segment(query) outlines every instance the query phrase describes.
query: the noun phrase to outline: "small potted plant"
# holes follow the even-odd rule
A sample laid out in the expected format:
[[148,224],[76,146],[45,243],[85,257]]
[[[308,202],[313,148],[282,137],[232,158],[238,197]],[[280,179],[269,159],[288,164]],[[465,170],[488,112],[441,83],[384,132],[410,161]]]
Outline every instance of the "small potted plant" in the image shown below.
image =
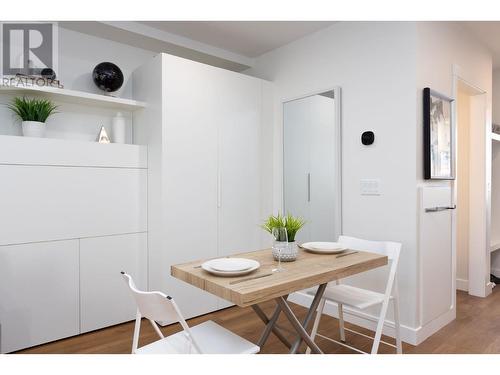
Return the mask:
[[53,104],[50,100],[44,99],[40,99],[21,97],[14,97],[11,102],[11,103],[6,106],[14,113],[16,117],[22,121],[22,131],[24,136],[37,137],[45,137],[46,127],[45,123],[48,117],[56,113],[57,106]]
[[273,256],[277,261],[280,257],[282,261],[295,261],[298,254],[298,247],[295,241],[295,237],[297,233],[306,223],[302,218],[288,214],[284,216],[278,213],[276,216],[272,215],[267,219],[261,227],[272,235],[275,235],[277,229],[284,228],[286,232],[286,238],[276,237],[274,241],[281,242],[288,241],[288,245],[284,251],[279,254],[276,246],[273,246]]

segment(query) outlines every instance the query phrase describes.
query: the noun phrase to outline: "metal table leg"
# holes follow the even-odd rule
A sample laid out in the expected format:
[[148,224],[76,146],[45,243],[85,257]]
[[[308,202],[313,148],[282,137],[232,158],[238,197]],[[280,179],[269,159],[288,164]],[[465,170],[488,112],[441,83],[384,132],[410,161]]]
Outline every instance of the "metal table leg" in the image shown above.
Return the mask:
[[252,305],[253,309],[259,317],[266,325],[266,326],[257,344],[260,348],[264,345],[272,331],[275,334],[281,342],[289,348],[291,348],[291,344],[285,337],[280,330],[276,322],[278,318],[281,311],[281,307],[277,306],[270,320],[267,316],[258,305]]
[[[327,284],[321,284],[318,288],[310,307],[302,324],[303,329],[306,331],[308,330],[308,327],[317,309],[326,288]],[[302,342],[303,338],[299,336],[291,348],[290,352],[291,354],[296,353],[300,346]]]
[[[289,321],[303,340],[304,340],[314,353],[321,354],[323,353],[317,345],[316,345],[302,325],[296,317],[283,297],[278,297],[276,300],[281,309],[286,316]],[[294,353],[293,349],[289,353]]]

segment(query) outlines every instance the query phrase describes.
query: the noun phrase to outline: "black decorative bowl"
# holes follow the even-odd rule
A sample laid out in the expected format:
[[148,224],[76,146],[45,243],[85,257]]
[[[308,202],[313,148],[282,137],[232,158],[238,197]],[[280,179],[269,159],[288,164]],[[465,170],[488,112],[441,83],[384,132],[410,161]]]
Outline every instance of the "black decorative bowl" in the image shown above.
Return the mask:
[[118,90],[122,86],[124,81],[124,77],[122,72],[118,66],[110,62],[102,62],[97,65],[94,69],[92,74],[94,83],[102,90],[106,92],[113,92]]

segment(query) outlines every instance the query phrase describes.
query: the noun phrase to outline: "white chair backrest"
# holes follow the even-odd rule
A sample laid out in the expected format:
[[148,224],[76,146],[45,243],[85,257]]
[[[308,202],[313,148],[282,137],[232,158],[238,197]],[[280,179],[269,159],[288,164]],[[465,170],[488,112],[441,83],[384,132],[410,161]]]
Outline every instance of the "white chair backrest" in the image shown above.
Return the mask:
[[389,260],[398,262],[399,257],[401,248],[401,243],[394,242],[372,241],[346,236],[339,236],[338,241],[340,243],[344,246],[350,249],[362,251],[367,251],[387,256]]
[[338,242],[350,249],[361,251],[367,251],[387,256],[390,262],[390,268],[389,275],[386,286],[385,295],[388,298],[393,291],[394,286],[394,292],[397,296],[398,292],[396,278],[396,274],[401,248],[402,247],[401,243],[393,242],[373,241],[365,240],[347,236],[339,236]]
[[162,321],[167,321],[180,323],[188,339],[197,353],[201,353],[201,350],[175,301],[169,296],[157,291],[153,292],[146,292],[138,290],[131,276],[122,271],[121,273],[131,292],[137,304],[137,311],[136,326],[134,332],[134,337],[132,347],[132,353],[135,353],[138,347],[138,339],[140,328],[140,321],[142,316],[148,319],[159,336],[163,339],[163,335],[155,322]]
[[142,316],[150,320],[157,321],[170,321],[179,322],[179,320],[183,320],[182,316],[175,303],[172,298],[160,292],[146,292],[138,290],[130,275],[122,272],[123,277],[127,283],[130,290],[136,302],[138,310]]

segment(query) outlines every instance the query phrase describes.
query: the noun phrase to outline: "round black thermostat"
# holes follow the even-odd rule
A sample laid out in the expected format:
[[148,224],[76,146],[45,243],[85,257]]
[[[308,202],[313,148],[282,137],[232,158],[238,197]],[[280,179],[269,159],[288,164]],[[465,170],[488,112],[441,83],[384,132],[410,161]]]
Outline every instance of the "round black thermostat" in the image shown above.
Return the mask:
[[371,131],[366,131],[362,133],[361,137],[361,141],[363,145],[370,145],[374,143],[375,136],[373,132]]

